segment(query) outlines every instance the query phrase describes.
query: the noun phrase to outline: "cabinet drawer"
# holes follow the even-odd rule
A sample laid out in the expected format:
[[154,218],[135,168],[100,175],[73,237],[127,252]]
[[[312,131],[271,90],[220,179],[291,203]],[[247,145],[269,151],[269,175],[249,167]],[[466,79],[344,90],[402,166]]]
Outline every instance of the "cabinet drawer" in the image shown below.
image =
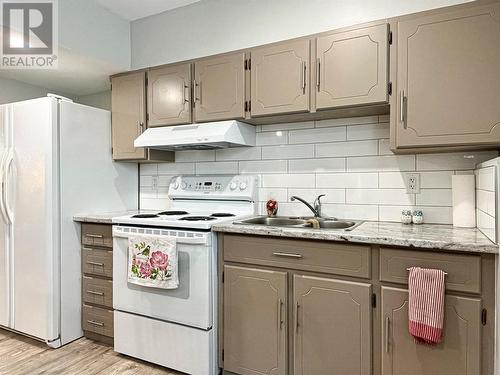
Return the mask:
[[224,260],[234,262],[288,268],[364,278],[369,278],[371,274],[370,269],[370,246],[360,245],[342,244],[331,242],[280,239],[252,236],[224,235]]
[[82,244],[91,246],[112,247],[112,226],[104,224],[82,224]]
[[101,249],[97,249],[83,246],[82,251],[82,265],[83,273],[93,275],[108,277],[112,278],[112,251],[108,250]]
[[88,331],[96,333],[104,336],[113,337],[114,333],[113,328],[113,311],[106,309],[90,306],[83,304],[83,319],[82,326],[84,331]]
[[408,284],[408,268],[417,266],[427,268],[440,269],[447,272],[446,279],[446,289],[452,291],[457,291],[475,293],[481,293],[481,257],[474,255],[465,255],[442,253],[434,253],[422,251],[411,251],[402,249],[380,248],[380,280],[382,281],[403,284]]
[[95,278],[87,276],[83,276],[83,284],[82,297],[84,303],[96,304],[111,308],[113,307],[112,300],[112,281],[103,279]]

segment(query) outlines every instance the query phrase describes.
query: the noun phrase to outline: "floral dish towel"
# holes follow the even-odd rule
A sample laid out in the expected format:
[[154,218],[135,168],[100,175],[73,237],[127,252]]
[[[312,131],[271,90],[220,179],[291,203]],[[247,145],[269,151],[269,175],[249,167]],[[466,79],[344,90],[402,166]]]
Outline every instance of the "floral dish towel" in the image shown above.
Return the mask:
[[174,237],[136,235],[129,237],[128,260],[128,282],[148,287],[167,289],[175,289],[179,287],[178,270],[178,262],[176,240]]

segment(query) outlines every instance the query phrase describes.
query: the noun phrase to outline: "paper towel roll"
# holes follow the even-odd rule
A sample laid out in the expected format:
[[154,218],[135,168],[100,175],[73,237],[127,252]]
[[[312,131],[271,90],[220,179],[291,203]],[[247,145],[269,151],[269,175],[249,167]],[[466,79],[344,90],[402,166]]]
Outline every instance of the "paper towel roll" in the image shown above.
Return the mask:
[[453,213],[453,225],[459,227],[476,227],[475,198],[475,176],[471,174],[469,175],[452,175],[452,191]]

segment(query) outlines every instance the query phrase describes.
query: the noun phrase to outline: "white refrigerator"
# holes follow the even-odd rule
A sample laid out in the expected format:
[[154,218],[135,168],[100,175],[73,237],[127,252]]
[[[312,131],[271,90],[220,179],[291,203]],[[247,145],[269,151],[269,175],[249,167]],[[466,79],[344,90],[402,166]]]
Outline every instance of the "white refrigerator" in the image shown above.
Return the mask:
[[81,268],[80,225],[72,221],[75,213],[136,209],[138,205],[138,173],[136,164],[114,163],[111,158],[111,112],[51,97],[45,97],[0,106],[0,326],[45,341],[50,347],[59,347],[82,336],[81,321]]

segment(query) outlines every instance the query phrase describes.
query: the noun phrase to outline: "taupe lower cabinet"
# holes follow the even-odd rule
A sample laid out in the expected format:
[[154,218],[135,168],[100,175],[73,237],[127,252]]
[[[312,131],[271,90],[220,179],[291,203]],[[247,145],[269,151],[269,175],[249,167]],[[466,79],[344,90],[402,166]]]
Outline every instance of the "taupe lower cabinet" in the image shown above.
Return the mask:
[[148,122],[149,127],[170,125],[177,124],[185,124],[191,122],[191,89],[191,64],[178,64],[148,71],[148,113],[149,117]]
[[146,124],[146,117],[145,72],[139,72],[112,78],[112,147],[114,160],[124,160],[141,159],[146,158],[146,150],[143,148],[134,148],[134,140],[144,131]]
[[242,119],[245,115],[245,53],[241,53],[229,54],[218,57],[203,59],[194,63],[194,69],[195,71],[193,84],[194,90],[193,96],[194,104],[194,118],[195,122],[199,122],[232,119]]
[[320,109],[367,104],[383,103],[388,101],[388,34],[389,28],[387,24],[380,25],[323,36],[316,39],[317,46],[316,53],[316,108]]
[[225,369],[243,375],[267,374],[278,375],[286,375],[287,331],[286,326],[287,300],[287,274],[283,272],[231,266],[224,266],[225,277],[224,294],[225,299],[224,312],[226,332],[224,336],[225,358]]
[[450,12],[411,17],[397,23],[397,87],[393,104],[398,108],[392,120],[393,149],[413,147],[476,145],[498,144],[500,140],[500,73],[500,3],[494,5],[467,8]]
[[383,322],[382,349],[382,375],[407,375],[442,374],[481,375],[481,323],[479,318],[481,311],[481,299],[453,296],[446,296],[445,326],[443,342],[437,346],[416,345],[413,339],[408,332],[408,295],[407,290],[386,287],[382,287],[382,318]]
[[293,275],[293,300],[295,325],[294,330],[294,375],[313,375],[342,374],[371,375],[371,285],[367,284],[301,275]]
[[[219,334],[220,365],[226,375],[284,375],[493,375],[495,352],[495,270],[496,260],[494,254],[470,254],[404,247],[390,247],[375,245],[225,233],[219,235],[219,256],[222,273],[219,286],[220,301]],[[444,334],[441,344],[434,346],[416,344],[408,330],[408,266],[441,269],[446,272],[446,288]]]
[[300,40],[280,43],[275,45],[253,49],[251,53],[251,116],[258,116],[284,113],[305,112],[310,111],[309,98],[310,82],[309,78],[310,40]]

